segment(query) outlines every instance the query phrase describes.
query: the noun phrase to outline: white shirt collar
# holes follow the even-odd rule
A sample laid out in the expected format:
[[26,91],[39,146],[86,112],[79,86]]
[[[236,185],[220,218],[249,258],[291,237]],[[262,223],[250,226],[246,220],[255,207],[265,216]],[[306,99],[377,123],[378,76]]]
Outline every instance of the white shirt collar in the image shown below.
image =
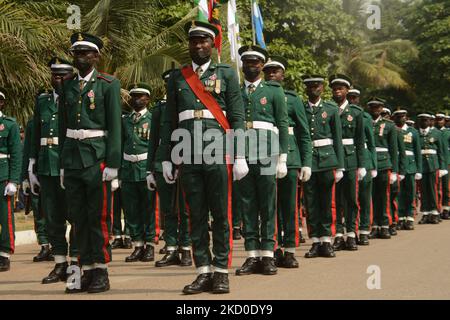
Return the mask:
[[409,127],[407,126],[409,125],[405,124],[401,127],[402,130],[407,131]]
[[55,92],[57,91],[53,90],[53,96],[54,102],[56,102],[58,97],[60,96]]
[[375,120],[374,119],[374,123],[375,123],[379,122],[382,118],[381,115]]
[[321,102],[321,97],[315,104],[308,100],[308,103],[311,108],[314,107],[315,107],[319,106]]
[[425,128],[427,129],[420,129],[420,132],[423,134],[427,135],[429,133],[430,129],[430,127]]
[[345,100],[343,104],[339,107],[341,111],[341,112],[347,107],[349,103],[348,100]]
[[83,78],[79,73],[78,75],[78,79],[79,81],[84,80],[86,83],[90,81],[93,74],[95,70],[95,67],[90,73]]
[[[211,60],[208,61],[208,62],[200,66],[202,70],[202,74],[203,73],[207,70],[208,70],[209,67],[211,63]],[[194,72],[196,71],[199,66],[199,65],[192,61],[192,65]]]
[[247,81],[249,80],[244,80],[245,86],[247,88],[252,84],[256,85],[255,86],[255,88],[257,88],[261,82],[262,80],[262,78],[258,79],[257,81],[253,82]]
[[0,110],[0,117],[3,117],[3,114]]
[[133,111],[133,115],[139,113],[141,118],[143,116],[148,112],[148,109],[147,108],[143,108],[145,109],[141,110],[138,112]]

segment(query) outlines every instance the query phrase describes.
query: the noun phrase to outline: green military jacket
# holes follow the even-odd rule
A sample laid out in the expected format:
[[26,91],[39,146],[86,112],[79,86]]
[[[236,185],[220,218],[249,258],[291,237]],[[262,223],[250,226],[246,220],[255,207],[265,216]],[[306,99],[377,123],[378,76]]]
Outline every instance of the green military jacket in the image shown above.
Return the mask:
[[364,167],[368,170],[377,170],[377,155],[374,134],[372,117],[366,112],[363,113],[364,122],[365,138],[365,150],[364,154],[366,167]]
[[[317,172],[338,169],[344,169],[344,151],[342,143],[342,128],[339,113],[336,104],[326,101],[320,100],[318,107],[310,107],[308,101],[303,102],[305,108],[307,117],[311,132],[311,139],[313,144],[312,165],[312,172]],[[314,141],[322,140],[323,139],[329,139],[333,140],[332,145],[314,147]]]
[[[249,129],[253,128],[253,122],[257,121],[268,122],[278,128],[278,140],[274,131],[268,130],[262,130],[256,129],[256,138],[249,136],[247,143],[248,151],[247,156],[249,161],[261,160],[267,158],[280,154],[288,154],[289,135],[288,132],[288,115],[286,99],[284,91],[278,82],[261,80],[255,91],[252,94],[248,95],[244,84],[242,87],[242,95],[244,102],[246,127]],[[277,141],[279,145],[277,149],[270,141]],[[264,153],[264,147],[268,151]]]
[[152,110],[152,119],[150,135],[150,141],[148,145],[148,154],[147,171],[152,172],[162,172],[162,161],[163,157],[161,148],[159,148],[160,144],[161,138],[160,134],[162,131],[163,122],[162,121],[167,104],[166,100],[160,100],[155,106]]
[[14,118],[8,117],[0,112],[0,153],[2,156],[0,159],[0,181],[6,181],[18,184],[20,183],[22,164],[22,143],[21,143],[19,126]]
[[[95,69],[89,82],[86,84],[81,92],[77,74],[73,79],[64,83],[63,108],[63,112],[61,115],[59,140],[62,147],[61,156],[61,164],[62,168],[74,169],[82,169],[93,165],[100,161],[105,161],[106,166],[112,168],[120,168],[122,156],[121,153],[121,111],[120,82],[112,76],[100,73]],[[66,129],[88,129],[103,130],[107,131],[107,137],[99,137],[80,140],[70,138],[66,138]]]
[[443,139],[444,148],[446,152],[447,165],[450,165],[450,129],[445,127],[443,127],[439,130],[441,130]]
[[353,139],[352,143],[346,144],[343,140],[344,157],[345,170],[354,170],[357,168],[361,168],[365,167],[365,150],[364,146],[365,142],[365,134],[364,127],[363,110],[357,106],[347,102],[346,106],[342,109],[339,107],[340,118],[342,127],[342,139]]
[[[204,110],[208,108],[199,100],[186,81],[183,76],[180,69],[175,69],[170,76],[167,87],[167,102],[166,111],[163,117],[163,122],[161,136],[161,150],[162,160],[167,161],[171,160],[171,151],[173,144],[171,141],[171,134],[176,128],[185,129],[190,133],[191,139],[191,151],[184,150],[183,155],[192,159],[195,155],[199,156],[203,156],[203,150],[212,142],[208,141],[203,141],[202,137],[196,137],[197,141],[202,141],[201,146],[201,152],[194,149],[193,139],[196,134],[202,134],[209,129],[217,129],[224,135],[222,136],[223,142],[222,147],[215,150],[214,154],[220,156],[225,153],[225,133],[223,129],[215,119],[190,119],[179,122],[178,117],[180,112],[188,110]],[[225,113],[232,130],[244,129],[244,109],[238,81],[237,74],[231,66],[224,64],[219,64],[211,62],[208,68],[202,75],[200,80],[206,87],[213,88],[212,95]],[[194,132],[194,127],[200,126],[201,132]]]
[[395,127],[397,130],[397,134],[398,154],[398,164],[399,168],[398,170],[398,174],[403,175],[407,174],[406,173],[407,160],[406,155],[406,150],[404,142],[402,129],[396,126]]
[[419,136],[417,130],[411,127],[404,125],[399,131],[399,136],[403,141],[405,148],[405,155],[406,153],[405,162],[405,168],[404,173],[409,174],[422,173],[422,161],[421,148]]
[[[433,127],[430,127],[427,133],[424,133],[421,128],[419,131],[420,143],[422,151],[423,173],[429,173],[434,172],[438,170],[446,170],[447,166],[445,156],[444,143],[443,145],[442,135],[441,131]],[[424,150],[435,150],[436,154],[424,154]]]
[[32,136],[32,133],[34,129],[33,124],[33,119],[30,119],[27,123],[25,130],[25,136],[23,140],[23,145],[22,143],[23,150],[22,165],[21,176],[20,181],[28,180],[28,169],[30,154],[30,148]]
[[373,122],[373,131],[375,140],[375,144],[377,149],[377,170],[381,171],[391,169],[393,172],[398,173],[398,149],[397,130],[393,122],[381,117]]
[[[29,157],[36,159],[37,169],[37,175],[54,176],[60,176],[59,144],[55,143],[58,137],[59,131],[58,106],[54,98],[53,92],[49,91],[42,94],[37,97],[33,120],[33,130],[31,136]],[[47,145],[41,146],[40,140],[47,137]]]
[[288,149],[289,151],[287,161],[287,167],[289,168],[312,167],[312,148],[311,139],[304,106],[301,98],[293,91],[289,90],[285,90],[285,94],[287,103],[289,132]]
[[[135,115],[140,113],[133,112],[127,115],[122,118],[122,142],[123,146],[122,148],[124,155],[135,155],[147,153],[150,139],[150,135],[152,120],[152,114],[147,109],[144,114],[135,119]],[[147,167],[148,153],[147,156],[147,160],[135,162],[128,161],[122,158],[122,167],[120,171],[120,180],[130,182],[144,181],[147,176]]]

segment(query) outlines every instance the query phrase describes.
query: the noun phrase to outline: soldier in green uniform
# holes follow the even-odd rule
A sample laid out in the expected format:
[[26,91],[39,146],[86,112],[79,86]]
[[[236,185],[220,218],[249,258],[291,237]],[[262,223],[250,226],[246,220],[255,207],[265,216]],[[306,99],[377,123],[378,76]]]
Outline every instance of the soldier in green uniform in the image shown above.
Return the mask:
[[24,194],[27,198],[26,202],[31,202],[30,205],[33,212],[34,227],[38,243],[41,247],[40,252],[33,258],[33,262],[50,261],[55,261],[51,251],[48,236],[45,217],[41,209],[39,195],[32,194],[29,182],[28,173],[28,169],[30,154],[30,150],[33,128],[33,119],[31,118],[27,123],[25,131],[25,137],[23,143],[22,173],[21,172],[22,189]]
[[[167,106],[167,102],[165,99],[158,102],[153,109],[150,136],[150,142],[148,146],[148,159],[147,168],[148,174],[147,178],[148,188],[153,191],[156,185],[160,201],[160,210],[164,219],[164,238],[166,245],[166,250],[162,259],[155,263],[155,267],[163,267],[173,265],[188,266],[192,266],[191,251],[191,244],[188,229],[188,215],[184,203],[183,195],[179,185],[170,184],[166,183],[162,173],[162,166],[161,162],[162,158],[160,143],[164,114]],[[161,75],[167,84],[172,70],[168,70]]]
[[85,292],[93,293],[107,291],[110,287],[107,269],[107,265],[111,260],[111,250],[109,239],[112,206],[110,193],[118,187],[118,170],[121,164],[121,111],[120,82],[112,76],[100,73],[95,68],[95,64],[99,62],[100,52],[103,44],[100,38],[84,33],[74,33],[71,38],[74,65],[80,72],[70,80],[64,81],[62,109],[59,113],[63,121],[60,125],[59,142],[62,148],[61,155],[61,183],[65,187],[68,206],[75,225],[75,234],[80,252],[80,261],[83,271],[80,288],[66,288],[66,293]]
[[392,223],[392,217],[390,211],[390,186],[397,181],[398,163],[398,151],[397,130],[393,122],[381,116],[384,106],[384,100],[374,97],[367,103],[369,112],[372,117],[377,156],[377,175],[373,180],[372,203],[373,201],[373,220],[372,229],[369,238],[373,238],[390,239],[389,227]]
[[60,187],[60,176],[59,141],[58,137],[59,127],[58,103],[60,98],[56,92],[61,90],[62,81],[71,79],[73,75],[73,68],[68,61],[55,57],[50,60],[48,65],[52,74],[52,85],[54,90],[39,96],[36,102],[33,119],[33,127],[30,148],[28,172],[32,194],[37,195],[37,187],[40,187],[41,207],[46,217],[46,223],[50,242],[55,259],[55,266],[48,276],[42,280],[43,285],[66,280],[67,275],[66,271],[68,266],[67,257],[68,253],[71,264],[78,264],[78,250],[74,238],[74,227],[70,232],[70,249],[66,237],[67,221],[71,221],[66,202],[64,190]]
[[9,117],[3,114],[6,103],[6,90],[0,87],[0,196],[0,272],[2,272],[10,270],[10,255],[14,253],[15,248],[14,241],[14,234],[15,230],[14,219],[14,196],[17,191],[17,186],[20,182],[20,178],[22,162],[22,147],[20,139],[20,135],[19,126],[14,118]]
[[[443,147],[446,154],[445,158],[447,166],[446,170],[448,171],[448,167],[450,164],[450,154],[449,150],[450,142],[450,130],[445,126],[445,122],[446,116],[444,113],[437,113],[435,121],[435,127],[440,130],[441,130],[442,134],[443,142]],[[442,212],[441,213],[441,218],[445,220],[449,219],[450,202],[449,195],[449,175],[447,174],[440,179],[441,203]]]
[[435,224],[439,224],[438,199],[438,191],[439,179],[448,174],[446,160],[446,153],[444,149],[444,145],[441,131],[431,126],[431,122],[432,116],[428,113],[422,113],[417,116],[419,123],[419,133],[423,166],[422,177],[420,181],[421,205],[422,218],[419,222],[419,224],[427,224],[425,223]]
[[285,94],[279,82],[262,80],[261,74],[264,64],[269,56],[265,50],[257,46],[242,46],[239,51],[243,65],[243,71],[245,78],[242,94],[245,108],[245,116],[248,140],[248,150],[249,174],[236,184],[235,198],[242,213],[245,250],[248,256],[242,267],[236,270],[236,275],[247,275],[260,272],[266,275],[273,275],[278,272],[273,259],[276,240],[276,179],[283,179],[287,174],[287,158],[289,139],[288,130],[289,122]]
[[[277,215],[278,245],[284,247],[284,254],[280,247],[275,251],[276,265],[280,267],[291,268],[298,268],[298,263],[295,257],[295,249],[299,244],[299,220],[298,205],[297,201],[298,197],[298,181],[307,182],[311,177],[312,148],[309,128],[303,103],[301,98],[293,91],[284,89],[288,111],[289,131],[287,166],[288,170],[287,176],[277,181],[277,206],[278,210]],[[288,66],[288,62],[283,57],[275,56],[271,56],[263,69],[266,81],[274,81],[282,83],[285,76],[285,71]]]
[[321,95],[324,89],[324,77],[319,75],[303,75],[302,78],[305,85],[308,99],[304,104],[308,121],[310,127],[313,150],[311,179],[304,186],[304,193],[307,215],[307,223],[309,236],[313,242],[311,249],[305,254],[305,258],[326,257],[335,257],[335,253],[331,244],[331,237],[335,235],[336,210],[335,201],[335,185],[343,178],[344,164],[344,149],[342,143],[342,128],[340,119],[339,110],[334,103],[322,100]]
[[[209,291],[216,293],[229,293],[228,269],[231,264],[232,237],[231,196],[232,173],[231,168],[225,161],[225,149],[221,143],[225,138],[224,126],[235,130],[244,128],[244,117],[243,104],[236,73],[229,65],[212,63],[211,59],[215,36],[218,34],[218,29],[209,23],[194,21],[185,25],[189,38],[189,51],[193,62],[171,72],[167,88],[167,105],[163,120],[161,147],[163,175],[167,183],[174,184],[179,170],[174,168],[171,158],[177,164],[182,163],[180,179],[189,214],[190,236],[192,241],[194,261],[199,275],[196,280],[183,289],[184,294],[193,294]],[[249,172],[244,153],[240,151],[235,157],[233,168],[234,179],[239,180]],[[210,152],[208,156],[202,152],[213,143],[201,139],[207,129],[216,129],[208,132],[217,133],[214,140],[215,160]],[[209,211],[213,218],[212,230],[214,259],[212,258],[209,246],[208,219]],[[172,158],[171,134],[178,135],[187,135],[186,139],[174,146]],[[180,160],[180,150],[174,147],[182,147],[182,156]],[[230,163],[234,159],[230,157]]]
[[414,230],[414,199],[416,192],[415,188],[416,182],[422,179],[422,159],[420,142],[417,130],[406,125],[407,110],[401,109],[393,112],[392,116],[396,126],[400,129],[398,133],[404,143],[405,149],[406,160],[404,172],[406,177],[401,182],[398,197],[398,213],[399,219],[397,228],[400,230]]
[[123,155],[122,167],[120,171],[121,189],[121,193],[123,201],[124,214],[130,228],[130,235],[134,246],[134,250],[130,256],[126,257],[125,262],[134,262],[138,261],[147,262],[154,260],[154,247],[152,244],[155,240],[155,212],[151,209],[154,207],[155,195],[154,191],[148,190],[146,181],[147,153],[150,137],[152,116],[148,109],[150,101],[151,87],[145,83],[137,83],[132,85],[128,88],[131,98],[131,106],[134,111],[122,119],[122,133]]
[[[357,250],[356,236],[359,210],[358,205],[358,183],[365,177],[367,173],[365,166],[365,135],[363,113],[363,109],[356,105],[350,104],[346,97],[352,85],[351,79],[345,75],[341,74],[336,74],[329,77],[329,82],[332,89],[334,102],[338,105],[338,110],[342,127],[342,142],[344,150],[344,162],[345,168],[344,175],[341,181],[336,184],[336,234],[333,246],[334,251],[339,251],[344,249],[352,251]],[[345,230],[347,238],[344,242],[344,227],[343,218],[345,221]]]

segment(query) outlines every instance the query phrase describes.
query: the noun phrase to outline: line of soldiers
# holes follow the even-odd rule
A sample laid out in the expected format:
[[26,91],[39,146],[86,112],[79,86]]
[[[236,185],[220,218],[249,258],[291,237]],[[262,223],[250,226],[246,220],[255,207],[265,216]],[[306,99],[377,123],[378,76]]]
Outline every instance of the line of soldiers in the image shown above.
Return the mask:
[[[368,100],[366,112],[360,105],[361,90],[346,75],[336,74],[328,78],[333,94],[333,102],[321,99],[326,78],[313,73],[301,76],[306,88],[307,101],[282,86],[288,63],[283,57],[271,56],[259,46],[245,46],[239,49],[244,77],[243,85],[239,84],[237,73],[228,65],[210,61],[218,28],[206,22],[192,21],[185,26],[192,63],[165,72],[162,76],[166,83],[167,98],[148,111],[152,88],[147,83],[136,83],[129,87],[133,112],[122,114],[119,80],[95,70],[103,44],[99,38],[85,33],[76,33],[71,37],[73,64],[78,70],[77,75],[68,61],[55,57],[50,63],[53,89],[37,96],[35,113],[27,129],[30,133],[23,162],[22,178],[24,188],[30,185],[31,193],[39,198],[41,210],[44,214],[49,243],[43,240],[40,260],[50,259],[50,244],[55,266],[42,283],[65,282],[69,266],[80,266],[83,272],[80,287],[67,286],[66,293],[107,291],[110,287],[107,269],[112,248],[130,248],[130,238],[134,249],[127,262],[154,261],[154,245],[159,239],[159,219],[164,220],[164,255],[155,267],[174,265],[191,266],[191,248],[198,277],[182,289],[185,294],[208,292],[219,294],[230,292],[228,274],[232,259],[233,241],[243,236],[247,259],[236,271],[237,276],[254,274],[275,275],[278,267],[298,268],[295,251],[302,239],[301,228],[304,215],[312,245],[305,258],[336,257],[335,250],[356,250],[373,238],[389,239],[398,229],[413,230],[416,204],[416,182],[419,187],[423,223],[435,224],[449,216],[448,190],[449,140],[448,117],[437,113],[433,127],[431,114],[424,112],[418,115],[418,130],[406,125],[407,111],[398,109],[390,116],[382,114],[386,102],[376,96]],[[16,121],[1,114],[0,128],[0,161],[7,170],[1,170],[5,197],[1,199],[1,218],[0,271],[9,270],[9,256],[14,250],[12,208],[10,197],[17,191],[22,157]],[[175,139],[183,133],[193,148],[179,149]],[[226,144],[233,129],[232,141],[240,140],[238,133],[245,132],[243,143],[237,142],[231,150]],[[213,151],[216,161],[206,161],[206,150]],[[6,94],[3,88],[0,92],[0,108],[5,104]],[[121,224],[121,206],[125,217],[125,233]],[[204,134],[218,133],[214,139],[203,139]],[[66,240],[67,222],[71,224],[70,237]]]

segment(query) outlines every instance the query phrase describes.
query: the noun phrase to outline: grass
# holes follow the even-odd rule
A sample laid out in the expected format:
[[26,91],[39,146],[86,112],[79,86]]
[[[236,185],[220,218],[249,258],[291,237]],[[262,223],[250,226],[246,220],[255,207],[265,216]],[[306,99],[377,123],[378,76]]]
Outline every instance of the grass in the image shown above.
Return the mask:
[[34,230],[34,222],[33,213],[28,214],[30,215],[25,215],[25,213],[23,209],[22,211],[16,212],[14,213],[15,225],[15,231]]

